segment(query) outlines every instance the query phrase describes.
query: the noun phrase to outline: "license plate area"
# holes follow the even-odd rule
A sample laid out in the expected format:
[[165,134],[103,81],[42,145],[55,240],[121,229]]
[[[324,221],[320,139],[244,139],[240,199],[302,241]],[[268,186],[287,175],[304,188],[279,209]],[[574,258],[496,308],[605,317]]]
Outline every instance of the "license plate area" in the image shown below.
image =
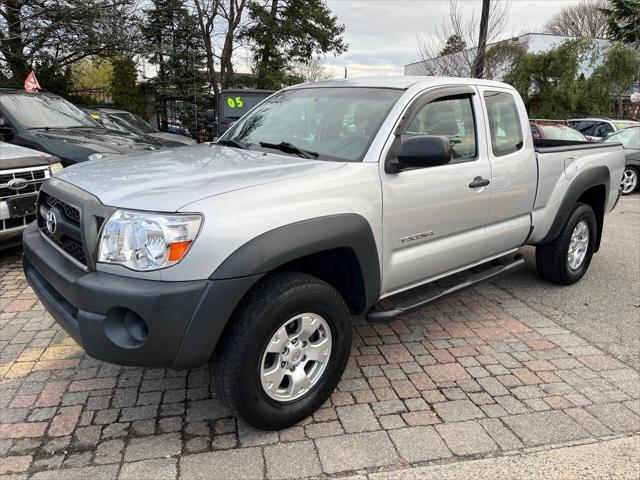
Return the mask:
[[37,193],[32,195],[27,195],[14,198],[6,199],[7,204],[10,216],[10,218],[20,218],[28,215],[32,215],[36,213],[36,207]]

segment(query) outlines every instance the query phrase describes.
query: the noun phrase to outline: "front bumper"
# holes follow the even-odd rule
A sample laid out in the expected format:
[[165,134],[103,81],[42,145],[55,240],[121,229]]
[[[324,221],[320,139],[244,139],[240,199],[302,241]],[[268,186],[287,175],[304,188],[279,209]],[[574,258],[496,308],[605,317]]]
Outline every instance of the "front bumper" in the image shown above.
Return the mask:
[[116,364],[147,367],[194,368],[202,365],[208,361],[223,330],[234,309],[244,295],[260,276],[215,281],[203,280],[179,282],[152,281],[93,271],[86,272],[78,267],[43,238],[36,225],[32,223],[23,235],[23,265],[27,280],[49,312],[68,334],[72,337],[94,358]]

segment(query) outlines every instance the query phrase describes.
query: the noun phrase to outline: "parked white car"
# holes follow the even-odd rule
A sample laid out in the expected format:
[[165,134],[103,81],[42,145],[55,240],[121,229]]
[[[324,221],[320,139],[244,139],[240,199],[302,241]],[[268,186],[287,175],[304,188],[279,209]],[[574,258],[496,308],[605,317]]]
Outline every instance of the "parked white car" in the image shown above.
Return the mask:
[[0,249],[7,248],[20,242],[22,233],[26,226],[36,218],[36,203],[37,193],[42,183],[54,173],[62,169],[58,158],[48,154],[16,145],[0,142]]

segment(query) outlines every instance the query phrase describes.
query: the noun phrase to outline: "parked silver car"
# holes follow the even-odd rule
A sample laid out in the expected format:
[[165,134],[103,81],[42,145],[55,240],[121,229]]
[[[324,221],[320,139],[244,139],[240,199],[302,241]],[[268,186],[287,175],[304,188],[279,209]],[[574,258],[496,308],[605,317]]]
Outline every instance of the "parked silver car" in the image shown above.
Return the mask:
[[[27,279],[49,312],[92,357],[118,364],[183,369],[211,363],[214,389],[248,424],[265,429],[280,429],[299,422],[326,402],[343,374],[350,354],[353,315],[363,315],[371,322],[389,321],[455,291],[523,266],[518,247],[535,244],[538,271],[543,278],[565,286],[581,280],[600,245],[605,216],[618,201],[625,158],[620,144],[533,140],[525,106],[515,89],[502,83],[471,79],[404,77],[335,81],[287,88],[266,100],[241,119],[216,143],[94,162],[67,168],[45,184],[40,194],[38,223],[28,227],[24,237],[24,268]],[[450,288],[440,288],[432,282],[456,274]],[[380,300],[397,298],[386,310]],[[428,294],[415,288],[432,284]]]

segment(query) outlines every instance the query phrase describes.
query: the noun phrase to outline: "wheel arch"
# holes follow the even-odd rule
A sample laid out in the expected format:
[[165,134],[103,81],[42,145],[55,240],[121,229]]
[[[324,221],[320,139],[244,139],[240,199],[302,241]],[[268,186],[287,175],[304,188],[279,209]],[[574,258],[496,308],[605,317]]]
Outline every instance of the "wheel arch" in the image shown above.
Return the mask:
[[597,226],[597,232],[594,252],[598,252],[601,241],[605,210],[609,192],[610,178],[610,174],[609,169],[605,166],[599,166],[590,169],[579,174],[570,185],[559,208],[551,227],[545,236],[537,245],[541,245],[550,242],[558,236],[567,221],[572,210],[577,203],[584,203],[590,206],[593,210],[596,216]]
[[370,224],[365,218],[357,214],[338,214],[305,220],[276,228],[254,238],[240,247],[223,262],[209,278],[215,280],[265,275],[271,272],[291,270],[312,274],[335,287],[343,296],[353,313],[358,314],[363,313],[375,303],[379,296],[381,283],[378,251]]

